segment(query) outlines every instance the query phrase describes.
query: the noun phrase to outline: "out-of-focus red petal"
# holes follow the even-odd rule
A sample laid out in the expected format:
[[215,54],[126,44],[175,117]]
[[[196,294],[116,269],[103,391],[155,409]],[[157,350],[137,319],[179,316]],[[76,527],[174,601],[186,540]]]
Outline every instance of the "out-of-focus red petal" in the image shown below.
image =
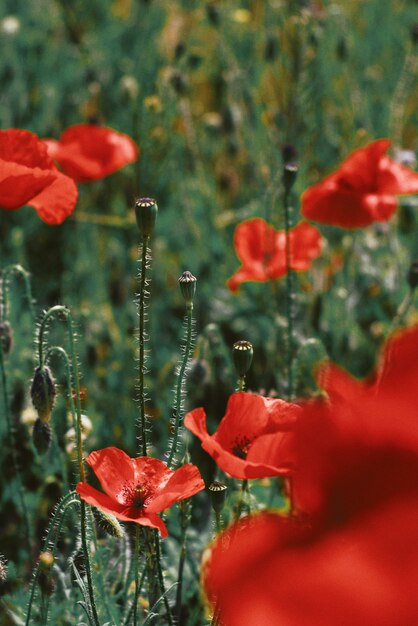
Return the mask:
[[29,168],[52,169],[56,169],[50,157],[46,148],[38,137],[30,131],[18,129],[9,129],[7,130],[0,130],[0,159],[8,162],[25,166]]
[[147,512],[160,512],[167,508],[176,502],[185,499],[194,495],[205,487],[204,483],[196,466],[187,463],[175,471],[171,476],[166,484],[160,489],[156,495],[152,497],[147,505]]
[[[261,282],[267,281],[273,277],[261,263],[255,263],[250,267],[241,267],[232,277],[228,279],[227,284],[229,288],[232,292],[236,292],[241,284],[241,283],[250,281]],[[276,270],[276,277],[278,277],[278,272]]]
[[418,173],[414,172],[406,167],[400,164],[386,156],[384,156],[380,161],[378,175],[378,188],[381,193],[397,195],[418,193]]
[[250,266],[254,263],[260,262],[266,254],[272,254],[274,247],[274,241],[275,233],[274,228],[268,225],[266,221],[261,218],[252,218],[241,223],[236,227],[234,235],[234,245],[238,257],[245,266]]
[[6,209],[17,209],[28,203],[32,198],[41,192],[53,182],[56,177],[56,172],[35,167],[33,168],[0,159],[0,207]]
[[301,271],[309,269],[312,261],[320,255],[322,247],[322,237],[318,229],[306,222],[302,221],[289,231],[290,247],[290,264],[292,269],[296,271]]
[[[340,189],[335,184],[329,185],[326,181],[319,183],[311,187],[303,193],[301,199],[302,203],[301,212],[304,217],[321,223],[348,228],[356,228],[366,226],[374,222],[377,213],[376,196],[370,196],[368,202],[362,192]],[[396,208],[396,201],[393,206]]]
[[122,505],[126,506],[131,503],[126,499],[126,488],[135,487],[135,469],[133,460],[125,453],[121,450],[115,447],[110,447],[91,452],[86,460],[96,475],[106,493]]
[[55,225],[60,224],[74,211],[78,196],[78,190],[73,180],[56,170],[53,182],[37,195],[27,202],[29,205],[34,207],[43,221]]
[[293,434],[288,432],[279,432],[271,434],[266,434],[258,437],[250,447],[246,460],[248,462],[259,465],[262,464],[273,468],[280,469],[280,475],[288,474],[295,464],[295,456]]
[[390,145],[390,141],[386,139],[381,139],[370,143],[367,145],[352,152],[341,165],[338,170],[339,187],[349,187],[354,191],[366,193],[375,191],[378,192],[378,171],[380,162],[384,154]]

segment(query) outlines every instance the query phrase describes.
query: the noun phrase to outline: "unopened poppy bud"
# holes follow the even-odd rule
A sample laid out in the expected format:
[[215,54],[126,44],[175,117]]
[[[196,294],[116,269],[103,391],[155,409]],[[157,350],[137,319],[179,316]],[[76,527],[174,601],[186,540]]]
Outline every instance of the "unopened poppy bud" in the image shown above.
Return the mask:
[[7,575],[7,567],[6,562],[4,556],[0,554],[0,584],[6,581]]
[[124,531],[118,520],[112,515],[108,513],[95,508],[94,510],[94,514],[101,527],[108,535],[121,539],[124,535]]
[[40,554],[39,561],[39,565],[38,584],[42,591],[45,595],[50,596],[55,590],[56,585],[54,581],[51,576],[51,570],[54,563],[54,558],[53,554],[49,551],[45,551]]
[[237,374],[240,378],[244,377],[248,371],[251,365],[253,357],[253,347],[251,343],[245,340],[241,340],[236,342],[233,346],[233,359],[235,367]]
[[285,190],[288,193],[292,188],[296,180],[297,174],[299,169],[298,165],[295,161],[294,163],[286,163],[284,166],[282,179]]
[[36,367],[31,387],[31,397],[33,405],[37,412],[40,419],[47,421],[49,420],[56,396],[56,389],[54,380],[48,367]]
[[45,421],[38,417],[35,422],[33,427],[32,436],[33,442],[36,449],[39,454],[43,454],[47,452],[50,446],[52,436],[51,429],[48,421]]
[[178,280],[180,287],[181,292],[186,304],[186,305],[190,306],[193,302],[194,297],[196,290],[196,284],[197,280],[195,276],[194,277],[190,271],[185,271]]
[[407,276],[407,281],[411,289],[415,289],[418,285],[418,261],[413,261],[409,269]]
[[3,353],[6,355],[10,354],[12,348],[13,342],[13,333],[12,328],[9,322],[5,321],[0,323],[0,340],[2,345]]
[[145,197],[137,200],[135,206],[136,219],[142,238],[145,239],[152,235],[155,226],[158,210],[157,202],[151,198]]
[[217,481],[211,483],[208,489],[209,489],[211,496],[211,502],[214,512],[218,515],[221,513],[225,503],[227,490],[227,485]]

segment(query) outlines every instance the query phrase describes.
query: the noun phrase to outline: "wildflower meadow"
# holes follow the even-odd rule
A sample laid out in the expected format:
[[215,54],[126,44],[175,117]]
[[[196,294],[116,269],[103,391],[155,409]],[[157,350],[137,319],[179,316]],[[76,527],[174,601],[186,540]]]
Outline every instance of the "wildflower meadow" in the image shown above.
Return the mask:
[[0,626],[416,626],[418,622],[418,171],[418,17],[416,0],[2,0],[0,10]]

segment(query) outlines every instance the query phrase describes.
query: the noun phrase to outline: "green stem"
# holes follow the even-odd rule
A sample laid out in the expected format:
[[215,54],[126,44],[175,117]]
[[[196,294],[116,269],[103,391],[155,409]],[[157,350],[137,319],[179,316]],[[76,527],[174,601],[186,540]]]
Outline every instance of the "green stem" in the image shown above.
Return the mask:
[[146,279],[147,257],[147,248],[149,237],[144,237],[142,245],[140,276],[139,305],[139,406],[140,412],[139,419],[141,447],[143,456],[147,456],[147,443],[146,424],[145,401],[144,384],[145,362],[145,297]]
[[176,596],[175,613],[177,617],[177,622],[180,623],[182,603],[182,598],[183,576],[186,557],[186,535],[190,517],[188,509],[190,505],[187,501],[182,501],[179,506],[180,512],[180,519],[181,533],[180,542],[181,546],[177,580],[178,578],[178,584]]
[[245,495],[248,491],[248,479],[244,479],[242,482],[239,498],[236,509],[235,517],[235,521],[239,521],[240,517],[242,511],[243,503]]
[[[58,533],[62,525],[61,521],[64,514],[65,514],[67,507],[79,501],[76,497],[75,492],[71,492],[64,496],[58,505],[47,530],[47,535],[44,541],[42,552],[47,551],[51,541],[51,536],[58,520]],[[36,587],[36,585],[39,575],[40,563],[38,562],[32,581],[32,583],[25,626],[29,626]],[[57,545],[55,541],[54,546]]]
[[[28,273],[21,265],[11,265],[6,267],[2,273],[5,278],[4,279],[5,285],[7,286],[8,282],[8,278],[9,274],[15,273],[22,277],[23,281],[24,281],[25,293],[29,308],[29,310],[33,320],[35,320],[36,316],[34,308],[31,287]],[[7,292],[7,288],[6,286],[3,291],[3,304],[5,315],[6,318],[8,311]]]
[[291,266],[290,224],[291,212],[291,208],[289,204],[289,193],[285,191],[283,203],[285,222],[285,238],[286,246],[285,250],[286,258],[286,307],[287,329],[287,376],[288,384],[287,395],[289,400],[291,400],[293,395],[293,378],[292,371],[293,349],[293,312],[292,308],[293,292],[293,276]]
[[156,555],[157,571],[161,593],[163,595],[163,599],[166,611],[167,618],[168,622],[168,626],[174,626],[173,620],[170,607],[167,598],[164,580],[161,562],[160,539],[159,535],[156,531],[155,533]]
[[245,376],[243,376],[239,378],[238,383],[238,387],[237,391],[239,391],[240,392],[245,390]]
[[137,609],[139,593],[139,562],[140,540],[140,528],[138,524],[136,524],[135,535],[134,561],[135,567],[135,575],[134,573],[135,581],[135,591],[133,609],[133,625],[137,626]]
[[187,330],[183,360],[178,374],[174,410],[173,409],[174,432],[167,463],[170,468],[172,466],[177,450],[180,420],[182,416],[182,394],[184,389],[185,375],[190,356],[190,353],[192,345],[192,323],[193,303],[189,303],[187,307]]
[[412,305],[414,296],[415,290],[414,288],[410,288],[399,306],[395,317],[391,325],[391,330],[393,330],[402,323],[405,316]]
[[30,520],[26,504],[21,474],[16,453],[16,442],[14,434],[14,430],[10,413],[8,396],[7,379],[3,350],[3,345],[0,339],[0,367],[3,396],[4,411],[6,419],[7,432],[10,446],[13,469],[16,478],[18,495],[20,502],[25,529],[26,536],[29,546],[32,544],[32,536]]
[[[39,332],[38,351],[39,361],[41,368],[44,364],[44,339],[47,323],[51,317],[59,313],[64,315],[68,328],[71,361],[76,401],[76,430],[77,446],[78,468],[78,479],[84,483],[85,475],[83,461],[81,407],[79,371],[74,338],[73,322],[70,310],[63,305],[57,305],[49,309],[42,319]],[[80,514],[80,526],[82,547],[84,555],[87,584],[93,620],[95,626],[99,626],[99,620],[97,612],[92,579],[89,553],[87,542],[87,523],[85,502],[81,499]]]

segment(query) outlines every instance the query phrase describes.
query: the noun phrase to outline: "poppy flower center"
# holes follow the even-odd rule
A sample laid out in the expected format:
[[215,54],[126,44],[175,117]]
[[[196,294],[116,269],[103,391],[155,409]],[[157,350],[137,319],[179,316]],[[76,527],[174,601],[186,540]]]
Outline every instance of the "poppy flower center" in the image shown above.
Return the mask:
[[150,495],[148,489],[144,486],[139,484],[135,486],[130,495],[132,500],[131,501],[131,506],[135,508],[141,508],[144,506],[147,499]]
[[245,460],[247,456],[251,442],[248,438],[244,436],[237,440],[232,448],[232,453],[239,458]]

